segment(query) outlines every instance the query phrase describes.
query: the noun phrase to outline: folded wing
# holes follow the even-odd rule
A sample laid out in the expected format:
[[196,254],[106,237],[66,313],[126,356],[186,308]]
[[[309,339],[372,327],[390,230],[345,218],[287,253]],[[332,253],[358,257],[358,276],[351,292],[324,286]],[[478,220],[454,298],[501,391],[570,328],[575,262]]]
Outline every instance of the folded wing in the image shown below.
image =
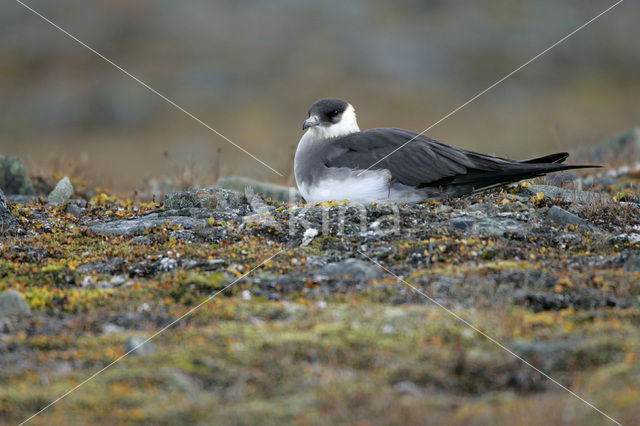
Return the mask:
[[[518,161],[469,151],[447,145],[425,136],[401,129],[391,128],[379,128],[356,133],[339,138],[330,143],[331,148],[326,153],[325,164],[329,167],[347,167],[353,169],[387,169],[391,174],[393,179],[403,184],[415,187],[426,187],[448,185],[472,186],[475,190],[537,176],[550,172],[586,166],[571,166],[559,164],[569,156],[565,153],[559,153],[523,161]],[[403,146],[409,140],[413,141]]]

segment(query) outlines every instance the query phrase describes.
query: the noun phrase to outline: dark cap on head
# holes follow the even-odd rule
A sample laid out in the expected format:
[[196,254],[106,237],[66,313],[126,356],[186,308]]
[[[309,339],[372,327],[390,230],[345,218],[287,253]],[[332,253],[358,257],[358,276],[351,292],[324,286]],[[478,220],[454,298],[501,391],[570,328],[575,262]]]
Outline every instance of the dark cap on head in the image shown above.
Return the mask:
[[346,110],[349,105],[346,101],[336,98],[325,98],[317,101],[310,107],[309,112],[310,120],[305,121],[306,125],[302,128],[310,127],[314,125],[329,124],[335,123],[339,121],[343,112]]

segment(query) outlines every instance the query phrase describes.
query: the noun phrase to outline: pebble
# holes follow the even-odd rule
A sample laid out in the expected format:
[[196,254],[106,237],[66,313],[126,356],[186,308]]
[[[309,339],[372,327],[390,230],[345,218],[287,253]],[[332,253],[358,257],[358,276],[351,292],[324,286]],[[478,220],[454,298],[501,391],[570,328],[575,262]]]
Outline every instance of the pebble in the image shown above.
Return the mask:
[[47,198],[47,203],[53,205],[62,205],[66,203],[70,198],[73,194],[74,190],[72,185],[68,177],[64,177],[58,182]]
[[146,339],[138,336],[135,336],[128,339],[126,343],[126,353],[130,353],[132,355],[143,355],[150,354],[155,352],[155,346],[149,341],[145,342]]
[[595,228],[592,224],[576,215],[561,208],[557,206],[552,206],[548,212],[547,216],[551,220],[557,224],[563,226],[568,226],[573,225],[582,227],[587,228]]
[[31,310],[21,294],[15,290],[8,290],[0,294],[0,317],[5,316],[25,316],[31,314]]

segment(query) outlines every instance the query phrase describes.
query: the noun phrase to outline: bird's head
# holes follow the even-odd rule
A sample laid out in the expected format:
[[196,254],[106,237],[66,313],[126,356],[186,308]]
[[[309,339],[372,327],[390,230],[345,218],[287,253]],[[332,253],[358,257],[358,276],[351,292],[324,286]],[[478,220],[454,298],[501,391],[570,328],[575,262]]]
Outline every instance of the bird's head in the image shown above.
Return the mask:
[[315,136],[323,139],[344,136],[359,131],[355,111],[352,105],[343,100],[335,98],[326,98],[316,101],[310,108],[308,112],[308,118],[303,122],[302,130],[309,129],[309,131],[315,133]]

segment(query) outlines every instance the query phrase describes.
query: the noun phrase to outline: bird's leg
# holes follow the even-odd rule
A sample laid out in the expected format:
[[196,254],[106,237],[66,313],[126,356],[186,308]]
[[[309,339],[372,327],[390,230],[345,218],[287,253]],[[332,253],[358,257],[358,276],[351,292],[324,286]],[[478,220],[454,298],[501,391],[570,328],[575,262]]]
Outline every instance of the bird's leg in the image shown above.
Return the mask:
[[391,178],[390,174],[387,178],[388,190],[388,201],[390,198],[390,194],[391,182]]

